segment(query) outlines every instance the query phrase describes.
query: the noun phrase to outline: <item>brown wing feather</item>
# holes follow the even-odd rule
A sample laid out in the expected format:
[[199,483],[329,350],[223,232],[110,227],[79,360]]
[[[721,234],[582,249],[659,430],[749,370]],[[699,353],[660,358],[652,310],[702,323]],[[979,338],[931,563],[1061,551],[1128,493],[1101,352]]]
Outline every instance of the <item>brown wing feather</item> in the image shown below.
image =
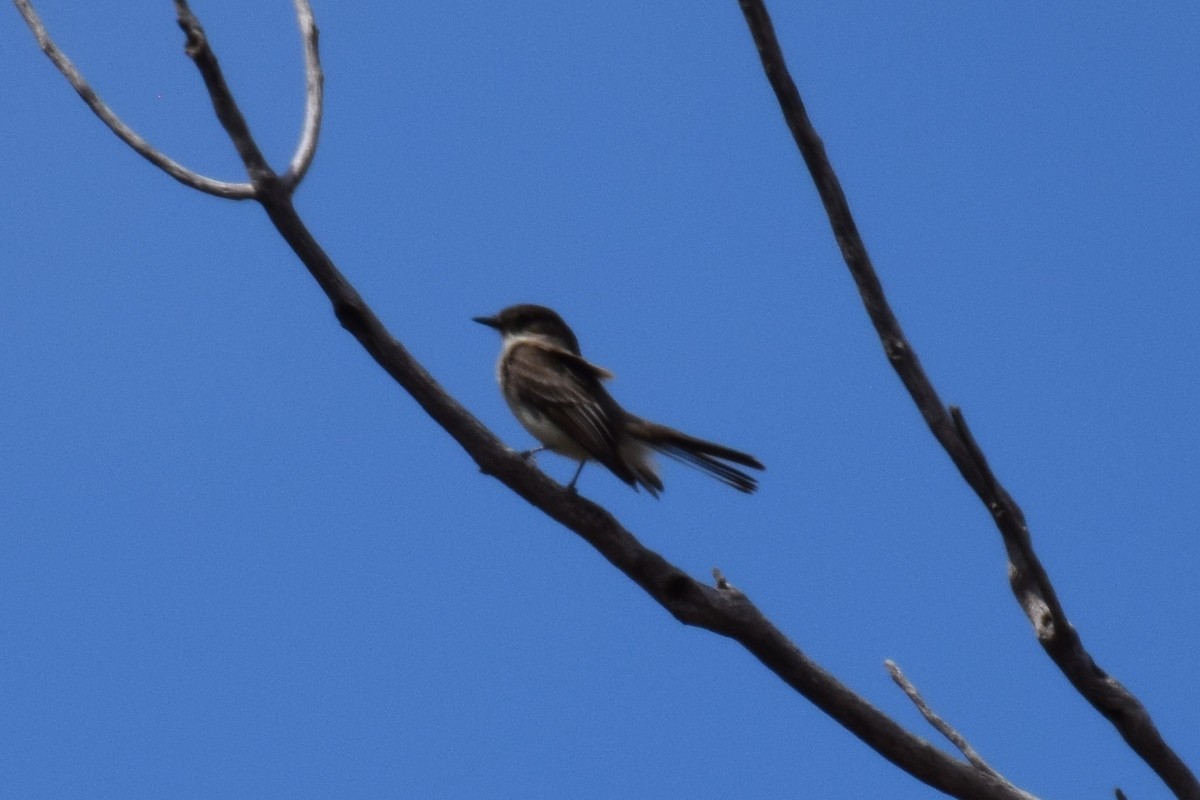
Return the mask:
[[623,412],[600,383],[602,379],[611,377],[611,373],[566,350],[539,343],[524,343],[511,350],[506,367],[512,379],[509,384],[517,387],[517,397],[525,404],[537,409],[550,421],[587,452],[590,457],[604,465],[625,482],[633,484],[636,478],[618,456],[616,426]]

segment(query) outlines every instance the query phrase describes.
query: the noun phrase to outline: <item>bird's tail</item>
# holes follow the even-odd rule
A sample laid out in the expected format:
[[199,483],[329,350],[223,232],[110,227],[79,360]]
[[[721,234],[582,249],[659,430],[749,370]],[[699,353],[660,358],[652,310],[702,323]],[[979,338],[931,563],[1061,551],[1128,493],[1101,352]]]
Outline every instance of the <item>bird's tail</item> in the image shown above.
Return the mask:
[[749,454],[721,445],[685,434],[669,427],[635,418],[628,421],[628,430],[631,435],[656,451],[708,474],[725,484],[745,493],[753,493],[757,488],[757,478],[724,462],[730,462],[759,470],[765,469],[764,465]]

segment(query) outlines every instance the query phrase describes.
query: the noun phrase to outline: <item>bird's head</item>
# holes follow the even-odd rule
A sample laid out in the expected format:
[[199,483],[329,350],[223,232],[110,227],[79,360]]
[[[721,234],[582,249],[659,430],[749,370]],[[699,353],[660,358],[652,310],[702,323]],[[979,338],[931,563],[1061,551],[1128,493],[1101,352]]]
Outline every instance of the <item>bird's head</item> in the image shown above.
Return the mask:
[[474,321],[497,330],[506,338],[514,336],[537,336],[551,341],[580,356],[580,348],[575,334],[556,312],[547,307],[533,304],[520,304],[506,307],[494,316],[474,317]]

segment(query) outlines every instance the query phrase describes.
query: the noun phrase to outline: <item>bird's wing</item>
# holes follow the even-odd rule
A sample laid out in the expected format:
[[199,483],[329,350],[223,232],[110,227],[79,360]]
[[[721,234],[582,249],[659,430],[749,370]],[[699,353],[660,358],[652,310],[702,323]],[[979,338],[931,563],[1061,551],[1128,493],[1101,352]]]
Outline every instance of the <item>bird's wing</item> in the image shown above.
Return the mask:
[[511,383],[517,390],[518,399],[538,410],[581,447],[624,480],[632,481],[633,477],[617,456],[617,426],[623,413],[601,384],[600,380],[611,377],[611,373],[566,350],[539,343],[524,343],[512,349],[507,362]]

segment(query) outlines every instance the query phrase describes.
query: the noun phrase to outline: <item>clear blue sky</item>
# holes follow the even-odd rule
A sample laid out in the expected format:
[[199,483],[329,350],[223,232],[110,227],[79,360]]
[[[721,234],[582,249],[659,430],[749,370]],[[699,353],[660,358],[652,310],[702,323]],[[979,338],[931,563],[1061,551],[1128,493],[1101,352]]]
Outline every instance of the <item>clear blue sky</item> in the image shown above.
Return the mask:
[[[183,188],[132,154],[85,109],[9,7],[0,11],[5,190],[0,195],[0,778],[8,797],[924,798],[934,796],[823,716],[731,642],[678,624],[583,543],[484,475],[338,327],[325,300],[254,204],[215,200]],[[1165,797],[1167,792],[1045,658],[1009,592],[1000,537],[928,432],[882,356],[762,73],[735,1],[720,3],[316,4],[329,94],[321,150],[297,201],[314,232],[387,324],[449,391],[516,448],[530,445],[493,385],[496,336],[469,319],[521,300],[552,304],[575,326],[587,355],[617,373],[613,393],[636,412],[756,453],[768,466],[759,495],[746,498],[671,462],[658,502],[591,468],[580,484],[649,545],[699,577],[717,565],[811,656],[913,730],[935,736],[885,674],[883,659],[896,659],[939,712],[1015,783],[1046,798]],[[1200,769],[1198,447],[1197,301],[1200,297],[1200,12],[1194,2],[1043,7],[773,2],[780,39],[901,321],[946,401],[961,404],[1000,476],[1025,509],[1040,553],[1093,656],[1140,696],[1181,756]],[[117,112],[175,158],[224,179],[242,179],[164,1],[93,4],[39,2],[50,30]],[[290,3],[195,2],[255,133],[277,166],[291,156],[303,105],[300,51]],[[573,465],[547,456],[543,468],[566,481]]]

